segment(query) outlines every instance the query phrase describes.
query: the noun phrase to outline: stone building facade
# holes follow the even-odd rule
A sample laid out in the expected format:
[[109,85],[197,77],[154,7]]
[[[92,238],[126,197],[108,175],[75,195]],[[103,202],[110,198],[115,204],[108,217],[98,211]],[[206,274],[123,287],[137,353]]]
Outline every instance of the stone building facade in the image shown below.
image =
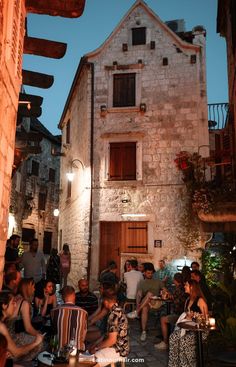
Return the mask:
[[26,13],[24,0],[15,1],[3,0],[0,3],[0,290],[1,288],[2,271],[4,264],[5,245],[7,236],[9,199],[10,199],[11,181],[12,166],[14,157],[15,132],[16,126],[16,118],[18,106],[18,98],[22,79],[21,72],[23,45],[23,41],[25,32],[24,25],[24,21]]
[[39,144],[41,152],[39,154],[31,155],[21,163],[20,167],[15,171],[12,180],[12,185],[10,207],[10,216],[12,223],[10,230],[9,236],[13,233],[19,234],[26,249],[31,238],[38,238],[39,242],[39,247],[43,250],[45,254],[49,254],[52,247],[57,248],[58,240],[58,217],[54,215],[54,210],[59,208],[59,185],[60,163],[60,157],[55,153],[60,151],[60,137],[52,135],[37,119],[24,119],[23,129],[29,133],[38,133],[41,137]]
[[[95,284],[99,273],[111,259],[117,261],[121,273],[126,259],[135,257],[140,261],[152,261],[156,267],[158,260],[164,258],[170,263],[175,259],[182,259],[186,254],[189,260],[197,257],[196,253],[186,253],[178,238],[181,215],[184,209],[186,193],[184,185],[174,163],[175,156],[179,151],[200,152],[203,156],[208,154],[209,135],[208,133],[205,64],[205,30],[201,27],[197,27],[191,32],[174,33],[143,1],[137,0],[109,37],[99,48],[83,57],[80,63],[59,124],[62,131],[62,149],[66,156],[62,158],[61,169],[61,186],[59,226],[61,245],[65,242],[70,244],[72,255],[72,270],[70,276],[71,282],[76,283],[78,278],[88,273],[93,284]],[[68,182],[66,175],[67,170],[75,172],[73,183]]]

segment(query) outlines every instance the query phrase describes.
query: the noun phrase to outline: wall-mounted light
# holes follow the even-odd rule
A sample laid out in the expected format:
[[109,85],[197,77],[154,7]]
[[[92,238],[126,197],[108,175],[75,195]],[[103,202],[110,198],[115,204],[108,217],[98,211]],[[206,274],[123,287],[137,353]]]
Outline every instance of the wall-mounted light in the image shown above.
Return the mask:
[[59,216],[59,209],[54,209],[53,214],[56,218],[57,217]]
[[107,106],[104,104],[100,106],[100,115],[103,117],[105,117],[107,113]]
[[124,213],[126,214],[122,214],[120,215],[124,218],[129,217],[146,217],[147,215],[146,214],[142,214],[130,213]]
[[31,108],[31,101],[19,101],[18,104],[22,105],[26,105],[27,109],[30,110]]
[[71,162],[71,164],[69,172],[66,173],[67,179],[71,182],[73,181],[74,177],[73,167],[74,168],[78,168],[78,166],[74,163],[76,162],[80,163],[84,171],[84,167],[85,169],[83,162],[79,159],[73,159]]
[[146,103],[140,103],[140,111],[142,112],[146,112]]

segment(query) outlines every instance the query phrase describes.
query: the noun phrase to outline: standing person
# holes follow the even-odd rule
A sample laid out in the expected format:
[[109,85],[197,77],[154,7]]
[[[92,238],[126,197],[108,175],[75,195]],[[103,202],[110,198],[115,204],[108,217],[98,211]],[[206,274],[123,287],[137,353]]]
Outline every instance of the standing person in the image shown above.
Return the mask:
[[60,284],[60,258],[58,254],[58,252],[56,248],[53,248],[51,251],[50,256],[47,263],[47,279],[51,279],[55,284]]
[[69,272],[70,274],[71,262],[71,254],[69,248],[69,246],[66,242],[63,246],[62,253],[61,251],[60,258],[60,278],[61,276],[60,282],[61,288],[66,286],[67,284],[67,280]]
[[36,285],[43,279],[45,278],[46,270],[45,261],[43,252],[39,251],[38,248],[38,240],[33,238],[30,242],[30,249],[29,251],[24,253],[22,257],[22,263],[24,270],[24,278],[33,278]]
[[104,305],[109,312],[107,324],[107,334],[104,339],[93,345],[90,350],[91,354],[95,352],[97,363],[94,367],[104,367],[111,364],[121,360],[127,356],[129,352],[128,322],[122,308],[119,307],[117,303],[117,296],[116,291],[111,290],[108,292],[104,292],[103,299]]
[[78,283],[79,292],[76,293],[76,298],[75,305],[78,306],[87,311],[89,317],[91,315],[97,310],[98,306],[98,300],[95,294],[89,291],[89,284],[87,279],[80,279]]
[[19,264],[21,260],[21,259],[18,254],[18,249],[20,241],[20,236],[15,234],[13,234],[7,242],[7,244],[5,254],[5,264],[15,264],[17,271],[19,268]]
[[124,273],[124,282],[127,286],[126,291],[126,295],[127,299],[133,300],[136,299],[137,288],[139,283],[139,282],[143,280],[143,275],[140,271],[136,270],[137,268],[137,260],[129,260],[130,264],[131,270],[127,272]]
[[160,260],[159,263],[159,270],[156,271],[153,276],[153,279],[157,279],[163,282],[166,287],[168,288],[170,287],[172,283],[171,274],[167,266],[166,265],[164,260]]
[[[188,331],[182,336],[182,330],[177,326],[173,333],[170,335],[169,344],[169,358],[168,367],[181,367],[179,366],[189,367],[196,366],[196,336],[194,331]],[[185,311],[187,315],[192,312],[196,312],[202,314],[205,319],[208,314],[208,308],[202,292],[199,285],[196,281],[190,279],[190,280],[185,283],[185,292],[190,295],[186,302],[185,307]],[[202,336],[205,340],[208,334],[209,333],[203,331]]]

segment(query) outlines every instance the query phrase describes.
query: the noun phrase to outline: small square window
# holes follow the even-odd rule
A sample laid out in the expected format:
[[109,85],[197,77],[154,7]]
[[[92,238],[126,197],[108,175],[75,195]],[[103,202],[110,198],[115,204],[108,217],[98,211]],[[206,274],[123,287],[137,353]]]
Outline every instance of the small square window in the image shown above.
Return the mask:
[[146,44],[146,28],[144,27],[140,27],[138,28],[132,28],[132,45],[141,45]]
[[136,101],[135,100],[135,83],[135,73],[131,73],[127,74],[114,74],[113,78],[113,107],[124,107],[135,106]]

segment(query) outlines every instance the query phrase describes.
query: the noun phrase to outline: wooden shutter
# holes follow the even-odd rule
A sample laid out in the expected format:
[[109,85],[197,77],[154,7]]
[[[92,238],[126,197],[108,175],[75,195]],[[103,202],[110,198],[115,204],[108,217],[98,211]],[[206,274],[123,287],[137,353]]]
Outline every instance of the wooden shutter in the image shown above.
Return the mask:
[[147,237],[148,229],[147,222],[123,222],[122,225],[122,252],[133,253],[147,253],[148,249],[148,235]]
[[55,181],[55,173],[56,173],[54,169],[50,168],[49,171],[49,181],[54,183]]
[[144,27],[141,27],[137,28],[133,28],[132,31],[132,45],[139,45],[146,44],[146,28]]
[[38,202],[38,209],[41,210],[45,210],[46,206],[46,194],[41,192],[39,193]]
[[32,160],[32,164],[31,173],[32,175],[37,176],[39,175],[39,163],[36,161]]
[[70,119],[67,123],[66,128],[66,144],[70,144]]
[[113,86],[113,107],[122,107],[135,106],[135,73],[132,73],[128,74],[116,74],[114,75]]
[[110,159],[109,180],[136,180],[136,142],[123,142],[121,143],[110,143]]

